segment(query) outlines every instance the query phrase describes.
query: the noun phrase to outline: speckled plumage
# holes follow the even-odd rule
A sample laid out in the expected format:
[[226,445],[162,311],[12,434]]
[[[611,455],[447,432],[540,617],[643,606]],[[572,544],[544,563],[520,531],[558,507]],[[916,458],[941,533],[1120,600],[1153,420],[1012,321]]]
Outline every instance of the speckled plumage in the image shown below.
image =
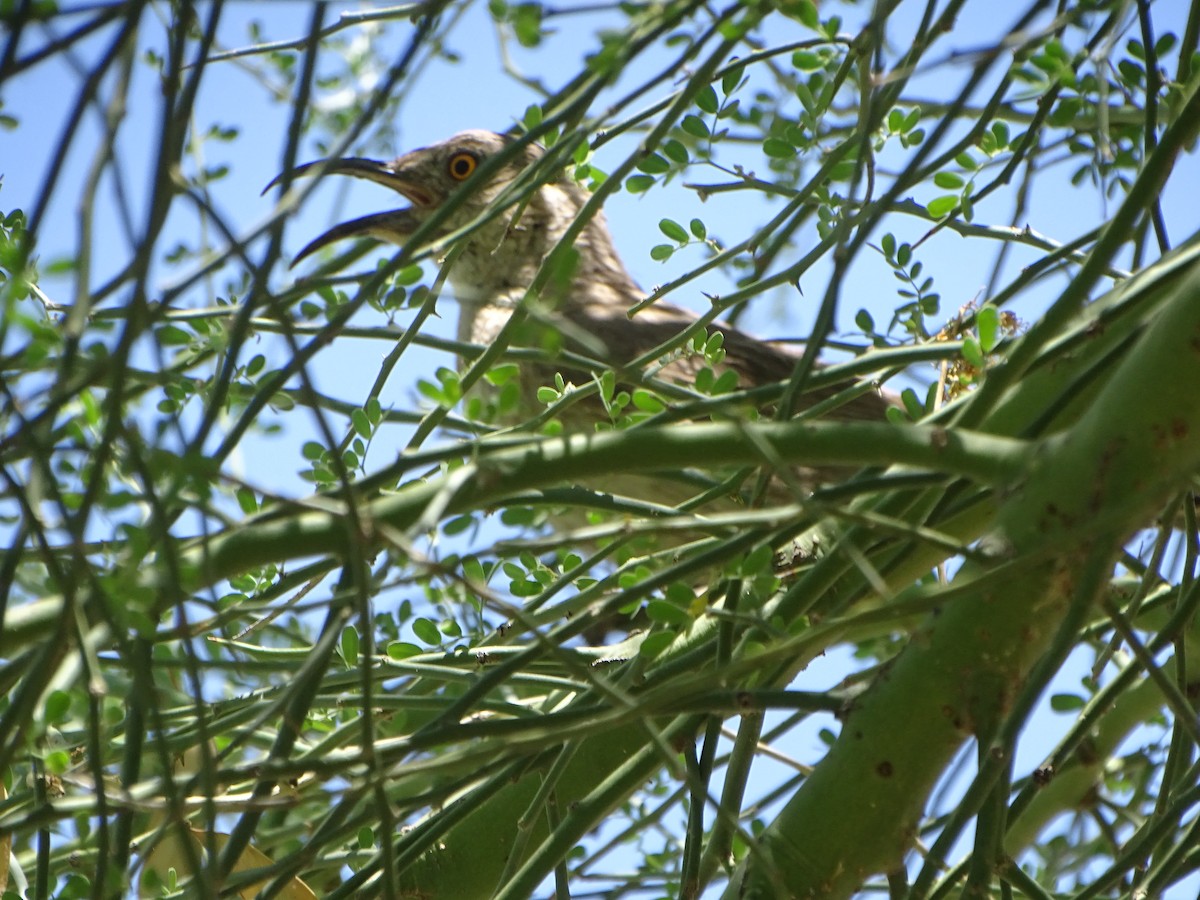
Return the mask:
[[[512,138],[474,129],[401,156],[389,163],[357,159],[323,161],[300,168],[296,175],[321,167],[326,173],[355,175],[391,187],[411,201],[412,206],[355,220],[333,228],[304,248],[298,259],[335,240],[365,234],[400,245],[452,196],[456,203],[440,229],[446,235],[479,219],[506,189],[542,156],[542,148],[526,144],[483,184],[468,183],[471,172],[512,145]],[[522,201],[510,204],[463,238],[448,277],[461,308],[457,333],[461,340],[484,345],[493,341],[527,291],[543,263],[588,199],[587,191],[564,174],[530,191]],[[558,327],[565,345],[617,368],[670,339],[697,319],[694,313],[662,302],[629,319],[626,311],[644,296],[618,257],[602,212],[587,221],[574,243],[579,261],[570,287],[537,308],[539,320]],[[754,339],[724,324],[725,365],[736,370],[743,386],[753,386],[789,378],[797,358],[790,350]],[[879,418],[888,403],[873,391],[840,408],[834,415],[847,418]],[[702,363],[696,356],[677,358],[657,373],[660,377],[689,383]],[[525,395],[531,400],[535,387],[551,380],[552,370],[526,374]],[[806,402],[818,402],[833,389],[806,394]],[[539,410],[532,408],[521,411],[530,416]],[[458,197],[465,184],[471,192]]]

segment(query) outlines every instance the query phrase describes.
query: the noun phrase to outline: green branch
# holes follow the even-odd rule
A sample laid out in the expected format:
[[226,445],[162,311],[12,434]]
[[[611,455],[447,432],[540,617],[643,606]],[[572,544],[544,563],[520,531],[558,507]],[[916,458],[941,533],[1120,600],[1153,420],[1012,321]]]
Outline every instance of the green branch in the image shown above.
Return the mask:
[[[1193,267],[1186,277],[1172,284],[1165,305],[1073,428],[1042,441],[1020,486],[1010,493],[985,544],[998,561],[991,566],[967,564],[955,579],[972,583],[975,588],[932,617],[857,703],[832,750],[761,838],[757,848],[731,884],[727,897],[850,897],[870,875],[894,869],[912,845],[930,791],[964,741],[975,737],[988,752],[1007,753],[1012,749],[991,739],[1021,723],[1007,721],[1031,687],[1025,680],[1051,645],[1063,645],[1060,628],[1108,584],[1095,576],[1097,566],[1111,565],[1127,533],[1154,513],[1200,466],[1200,393],[1169,389],[1200,379],[1200,271]],[[1015,559],[1027,564],[1007,567],[1005,577],[988,578],[992,569]],[[1048,544],[1060,549],[1052,556],[1041,552]]]
[[[969,477],[993,485],[1003,484],[1021,469],[1029,446],[1023,441],[925,426],[898,427],[885,424],[787,422],[746,424],[693,424],[532,440],[518,447],[483,453],[445,475],[408,485],[395,494],[363,505],[359,512],[367,526],[422,530],[434,527],[443,517],[491,507],[519,492],[616,474],[678,469],[689,466],[710,467],[763,464],[765,449],[772,460],[794,465],[831,465],[864,466],[896,463]],[[344,553],[352,539],[378,545],[378,535],[349,535],[339,501],[322,496],[306,504],[329,509],[284,516],[275,511],[202,541],[185,553],[191,579],[187,590],[197,590],[258,566],[317,554]]]

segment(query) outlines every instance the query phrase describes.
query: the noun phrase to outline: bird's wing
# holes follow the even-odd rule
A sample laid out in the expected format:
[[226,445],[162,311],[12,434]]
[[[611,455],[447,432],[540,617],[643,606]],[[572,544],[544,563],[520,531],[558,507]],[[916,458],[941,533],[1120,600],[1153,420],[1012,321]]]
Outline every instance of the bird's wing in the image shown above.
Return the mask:
[[[653,306],[630,320],[623,309],[614,309],[611,305],[586,307],[570,316],[569,327],[563,328],[567,346],[620,367],[674,339],[698,318],[695,314],[680,308],[664,304]],[[754,338],[727,324],[717,322],[707,327],[708,332],[720,331],[724,338],[725,361],[715,368],[718,376],[728,369],[738,373],[738,388],[750,388],[790,380],[800,357],[796,348],[782,346]],[[870,390],[831,413],[832,417],[878,421],[883,418],[888,402],[878,391]],[[699,353],[680,353],[658,372],[658,377],[684,385],[694,385],[697,373],[708,363]],[[846,389],[851,384],[844,382],[806,391],[802,398],[802,407],[812,406]],[[571,341],[572,331],[581,336],[578,341]]]

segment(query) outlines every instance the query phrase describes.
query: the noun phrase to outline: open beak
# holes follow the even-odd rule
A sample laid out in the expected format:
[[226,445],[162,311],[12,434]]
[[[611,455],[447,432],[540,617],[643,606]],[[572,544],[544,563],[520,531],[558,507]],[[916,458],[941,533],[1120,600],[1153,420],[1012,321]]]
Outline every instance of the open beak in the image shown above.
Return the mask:
[[[306,245],[291,262],[292,266],[331,243],[353,237],[371,237],[377,240],[401,245],[420,225],[421,219],[415,209],[430,209],[438,201],[427,188],[408,179],[394,169],[392,164],[361,158],[319,160],[296,167],[290,173],[293,178],[322,174],[348,175],[365,179],[392,189],[412,202],[413,206],[366,216],[336,225]],[[279,183],[285,172],[273,179],[264,192]]]
[[291,267],[322,248],[334,242],[353,237],[371,237],[381,241],[401,245],[419,227],[420,221],[413,213],[411,207],[366,216],[336,225],[306,245],[292,260]]

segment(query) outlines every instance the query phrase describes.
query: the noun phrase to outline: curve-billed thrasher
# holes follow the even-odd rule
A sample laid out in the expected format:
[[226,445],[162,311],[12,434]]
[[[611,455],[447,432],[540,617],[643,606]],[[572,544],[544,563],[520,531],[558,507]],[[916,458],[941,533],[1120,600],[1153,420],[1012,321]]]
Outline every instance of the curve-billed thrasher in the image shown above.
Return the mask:
[[[513,144],[514,138],[475,129],[385,162],[354,158],[322,160],[296,168],[294,176],[322,173],[358,176],[385,186],[404,196],[412,205],[339,224],[307,245],[295,261],[343,238],[367,236],[401,245],[452,197],[455,208],[442,221],[439,234],[450,234],[479,220],[498,197],[543,156],[543,149],[531,143],[519,149],[483,182],[470,180],[475,171]],[[449,278],[461,307],[458,330],[459,340],[488,345],[527,293],[543,263],[587,201],[589,193],[565,173],[531,190],[513,192],[509,206],[462,236]],[[572,279],[538,315],[542,324],[555,325],[565,347],[618,368],[675,336],[697,319],[695,313],[664,303],[655,304],[631,319],[626,311],[645,297],[620,261],[601,212],[587,222],[573,243],[578,256]],[[742,388],[788,379],[799,357],[787,349],[748,336],[729,326],[715,323],[724,336],[724,366],[737,371]],[[888,404],[876,390],[862,394],[830,414],[835,417],[880,420]],[[659,378],[690,384],[704,359],[694,354],[676,357],[656,373]],[[543,408],[533,399],[536,388],[551,381],[554,371],[523,372],[521,417],[530,418]],[[845,388],[846,384],[807,393],[801,401],[809,406]],[[458,196],[468,181],[469,195]]]

